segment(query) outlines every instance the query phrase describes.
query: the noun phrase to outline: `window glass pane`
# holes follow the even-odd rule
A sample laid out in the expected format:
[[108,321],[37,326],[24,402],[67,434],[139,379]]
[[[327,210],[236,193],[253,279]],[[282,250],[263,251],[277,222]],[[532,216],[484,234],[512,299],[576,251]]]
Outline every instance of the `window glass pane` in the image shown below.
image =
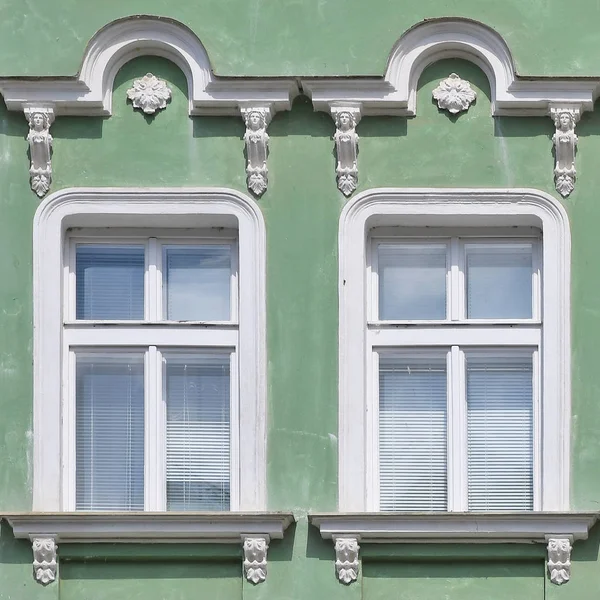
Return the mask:
[[532,356],[515,356],[511,358],[499,358],[467,353],[468,468],[468,497],[469,511],[533,510],[533,404],[532,381]]
[[467,292],[467,318],[522,319],[532,318],[532,244],[506,245],[466,245]]
[[81,354],[76,357],[76,509],[81,510],[144,510],[144,366],[142,353],[128,354],[114,352],[114,354]]
[[164,261],[165,315],[168,320],[223,321],[230,321],[231,269],[231,245],[207,245],[205,246],[183,247],[172,246],[165,248]]
[[446,245],[442,244],[433,245],[413,244],[379,244],[378,249],[379,304],[379,320],[438,320],[446,318]]
[[229,510],[230,501],[230,355],[180,355],[174,354],[167,357],[165,363],[165,374],[167,413],[167,509],[175,511],[192,510]]
[[380,509],[394,511],[447,511],[447,478],[446,469],[447,441],[446,436],[447,405],[446,358],[432,356],[407,359],[394,357],[381,357],[379,369],[379,462],[380,484]]
[[113,320],[144,320],[144,288],[145,250],[143,246],[115,246],[103,245],[77,245],[76,252],[76,319]]

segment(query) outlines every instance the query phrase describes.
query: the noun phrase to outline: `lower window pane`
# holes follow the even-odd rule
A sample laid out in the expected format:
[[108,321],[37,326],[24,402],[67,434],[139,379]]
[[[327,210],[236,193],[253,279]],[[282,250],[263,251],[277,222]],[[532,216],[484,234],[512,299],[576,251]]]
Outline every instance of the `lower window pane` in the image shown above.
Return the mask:
[[394,511],[445,511],[447,507],[447,433],[447,395],[446,358],[442,355],[411,358],[381,356],[379,368],[379,462],[380,484],[380,509]]
[[533,510],[533,419],[532,354],[503,357],[474,353],[467,353],[468,473],[468,493],[469,511],[519,510]]
[[228,510],[230,506],[230,356],[226,354],[173,354],[165,356],[165,373],[167,424],[167,509],[174,511],[193,510],[197,511]]
[[144,510],[144,361],[142,353],[93,353],[76,355],[76,510]]

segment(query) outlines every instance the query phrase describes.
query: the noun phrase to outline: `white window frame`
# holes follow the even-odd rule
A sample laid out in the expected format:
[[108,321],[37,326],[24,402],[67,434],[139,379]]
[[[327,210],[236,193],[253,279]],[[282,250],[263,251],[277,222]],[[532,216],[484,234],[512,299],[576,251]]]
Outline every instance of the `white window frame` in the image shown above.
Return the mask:
[[[212,228],[236,229],[237,233],[239,275],[237,279],[240,299],[238,324],[232,315],[233,330],[216,331],[209,325],[196,325],[198,331],[190,337],[165,325],[165,336],[176,336],[169,345],[182,346],[222,347],[223,343],[237,352],[238,373],[232,372],[232,387],[239,387],[239,460],[231,480],[239,481],[238,500],[232,502],[232,509],[240,511],[264,511],[266,507],[266,422],[265,225],[259,206],[245,195],[229,189],[169,188],[73,188],[60,191],[47,198],[38,208],[34,220],[34,417],[33,511],[64,511],[74,508],[69,500],[69,483],[64,473],[67,451],[65,434],[73,417],[66,414],[64,399],[68,381],[66,376],[73,361],[65,354],[63,329],[64,307],[73,309],[72,300],[66,301],[68,286],[72,285],[69,262],[71,254],[65,241],[66,236],[78,228],[89,229],[123,227],[136,231],[166,228],[200,232]],[[94,342],[100,347],[114,345],[100,327]],[[159,500],[146,500],[146,509],[153,510],[159,506]],[[76,346],[77,325],[73,325],[69,343]],[[146,344],[137,332],[137,344]],[[148,346],[154,345],[148,332]],[[181,239],[175,234],[173,242]]]
[[[366,512],[374,509],[372,475],[375,456],[370,406],[376,390],[369,373],[374,373],[376,356],[371,350],[378,343],[370,338],[367,324],[373,300],[368,271],[370,231],[382,227],[440,227],[458,230],[462,227],[495,228],[522,226],[540,228],[543,236],[542,253],[543,273],[540,303],[544,321],[540,339],[530,345],[543,347],[541,370],[541,443],[539,495],[534,509],[545,511],[563,511],[569,508],[570,405],[570,234],[567,214],[560,203],[544,192],[527,189],[393,189],[370,190],[358,195],[346,205],[340,218],[339,241],[340,278],[339,287],[340,328],[339,335],[339,486],[338,509],[344,512]],[[433,344],[449,347],[463,342],[442,332],[432,334]],[[406,331],[406,345],[411,345],[410,336],[418,336],[417,345],[427,344],[423,330]],[[448,486],[465,487],[458,478]],[[466,342],[471,346],[478,344],[472,335]],[[509,336],[501,345],[511,346]],[[450,333],[451,324],[441,324]]]

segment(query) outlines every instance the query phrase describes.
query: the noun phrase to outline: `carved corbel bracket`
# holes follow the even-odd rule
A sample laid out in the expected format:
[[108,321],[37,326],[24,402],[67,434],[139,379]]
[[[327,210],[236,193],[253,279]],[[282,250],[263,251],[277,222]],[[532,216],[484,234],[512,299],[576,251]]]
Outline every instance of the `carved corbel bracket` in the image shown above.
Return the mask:
[[336,556],[335,565],[336,574],[339,581],[344,584],[349,584],[357,580],[359,569],[359,546],[357,537],[332,536],[334,541],[335,552]]
[[31,189],[41,198],[48,192],[52,178],[52,168],[51,159],[53,139],[49,131],[50,127],[54,120],[54,109],[47,106],[31,106],[24,109],[25,116],[29,124],[29,132],[27,137],[30,153],[30,181]]
[[576,174],[575,157],[578,138],[575,132],[575,127],[581,116],[581,110],[579,106],[573,105],[555,105],[550,107],[550,115],[554,122],[556,130],[552,138],[554,147],[555,159],[554,177],[556,190],[564,197],[568,196],[574,189]]
[[561,537],[557,537],[547,536],[547,545],[548,557],[547,564],[550,581],[556,585],[560,585],[569,581],[571,573],[571,560],[572,542],[573,540],[571,536]]
[[268,183],[268,173],[267,162],[269,137],[266,131],[272,117],[272,110],[270,105],[250,105],[239,107],[246,127],[244,137],[247,162],[246,166],[247,186],[256,196],[260,196],[266,191]]
[[265,581],[267,573],[267,553],[270,539],[268,535],[256,536],[242,536],[243,544],[244,560],[243,564],[245,577],[249,581],[255,584]]
[[57,566],[57,545],[54,538],[50,537],[41,537],[31,536],[33,555],[33,572],[35,580],[41,584],[46,585],[56,580]]
[[330,111],[335,123],[336,129],[334,136],[337,157],[336,172],[338,189],[346,196],[348,196],[357,188],[358,178],[357,158],[359,137],[355,130],[361,118],[361,109],[360,104],[347,103],[343,105],[330,105]]

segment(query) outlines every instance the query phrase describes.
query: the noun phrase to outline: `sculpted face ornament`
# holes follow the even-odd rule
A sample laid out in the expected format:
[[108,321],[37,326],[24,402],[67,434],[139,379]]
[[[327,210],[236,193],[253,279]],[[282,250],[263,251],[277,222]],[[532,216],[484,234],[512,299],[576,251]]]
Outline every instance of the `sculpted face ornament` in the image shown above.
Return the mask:
[[551,113],[556,129],[553,139],[555,158],[555,166],[554,170],[555,182],[555,186],[558,192],[564,197],[568,196],[574,189],[576,176],[575,159],[578,137],[575,133],[575,126],[579,119],[580,115],[579,109],[575,108],[558,107],[551,109]]
[[347,107],[332,107],[331,111],[336,127],[336,131],[334,135],[337,156],[336,171],[338,189],[347,197],[356,189],[358,180],[358,168],[357,163],[358,145],[359,137],[355,130],[360,118],[360,109],[357,107]]
[[248,188],[257,196],[261,195],[266,191],[268,183],[268,170],[267,166],[268,146],[269,137],[266,130],[271,117],[271,112],[269,108],[250,107],[241,109],[242,114],[246,128],[244,138],[246,149],[247,160],[246,171]]
[[159,79],[150,73],[147,73],[143,78],[134,80],[133,87],[127,90],[127,96],[132,102],[134,108],[139,108],[146,114],[153,114],[158,110],[165,108],[172,95],[171,91],[164,80]]
[[31,188],[39,197],[43,197],[49,190],[52,178],[52,167],[51,160],[53,140],[49,130],[54,118],[53,110],[49,108],[35,107],[25,109],[25,113],[29,126],[29,132],[27,138],[29,144],[30,158],[30,167],[29,171]]
[[432,91],[433,98],[437,101],[439,109],[448,110],[452,115],[467,110],[476,98],[476,93],[471,87],[469,82],[460,78],[456,73],[452,73],[449,77],[439,83],[438,87]]

